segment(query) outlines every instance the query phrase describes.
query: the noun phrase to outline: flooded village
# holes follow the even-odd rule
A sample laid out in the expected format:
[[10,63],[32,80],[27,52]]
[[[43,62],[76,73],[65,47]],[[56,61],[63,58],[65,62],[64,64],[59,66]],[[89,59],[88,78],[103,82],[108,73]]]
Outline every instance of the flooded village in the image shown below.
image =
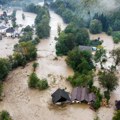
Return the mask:
[[[73,69],[67,65],[66,60],[66,56],[56,56],[56,46],[57,40],[54,38],[58,37],[58,25],[60,25],[61,32],[69,25],[65,23],[61,16],[54,12],[53,10],[49,9],[50,21],[49,23],[50,27],[50,37],[40,39],[40,43],[36,44],[37,53],[37,57],[35,61],[31,61],[27,63],[25,67],[18,67],[12,70],[5,79],[3,84],[4,88],[3,92],[4,96],[2,101],[0,101],[0,111],[5,110],[9,112],[13,120],[71,120],[97,120],[96,117],[99,117],[99,120],[112,120],[115,110],[115,101],[120,99],[120,76],[119,67],[117,68],[118,86],[111,94],[109,104],[108,106],[102,106],[96,111],[90,108],[89,102],[96,99],[95,98],[93,93],[88,94],[88,92],[84,93],[84,91],[87,91],[87,88],[78,87],[73,88],[73,87],[67,79],[69,76],[73,76],[75,74]],[[22,29],[29,25],[30,27],[34,28],[35,24],[35,20],[38,15],[32,12],[25,12],[21,9],[16,10],[16,23],[19,27],[15,28],[11,34],[7,34],[7,29],[13,28],[12,25],[11,19],[6,23],[0,23],[0,58],[7,58],[12,55],[13,55],[14,51],[14,46],[19,43],[19,36],[23,35]],[[91,34],[89,31],[90,40],[94,40],[99,38],[103,41],[102,45],[106,50],[108,56],[107,57],[108,61],[103,65],[108,68],[112,65],[113,59],[111,60],[109,56],[111,51],[116,48],[120,47],[120,45],[113,42],[113,38],[104,32],[97,34]],[[33,63],[35,62],[39,64],[36,69],[36,73],[39,78],[43,79],[47,79],[49,86],[46,90],[41,91],[36,89],[30,89],[28,85],[28,81],[29,77],[33,70]],[[56,98],[52,97],[52,96],[57,89],[58,94],[62,94],[61,92],[63,89],[63,97],[64,95],[68,101],[70,96],[70,101],[72,100],[73,104],[71,103],[60,105],[54,105],[53,102],[57,101]],[[76,90],[80,94],[87,94],[88,98],[84,104],[82,98],[77,100]],[[99,88],[102,86],[99,84],[97,74],[95,74],[94,80],[93,84]],[[14,11],[12,7],[6,12],[8,16],[12,15],[13,11]],[[100,69],[100,65],[98,62],[96,65],[96,69]],[[3,15],[4,10],[0,9],[0,15]],[[69,96],[64,94],[64,90],[69,93]],[[39,5],[41,6],[44,2],[40,2]],[[22,18],[24,13],[25,19]],[[35,30],[34,33],[35,36]]]

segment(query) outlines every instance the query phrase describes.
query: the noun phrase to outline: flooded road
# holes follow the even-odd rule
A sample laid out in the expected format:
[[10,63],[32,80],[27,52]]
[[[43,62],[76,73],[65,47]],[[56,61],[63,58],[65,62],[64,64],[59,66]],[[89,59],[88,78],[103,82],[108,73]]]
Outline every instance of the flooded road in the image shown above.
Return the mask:
[[[4,87],[5,98],[4,99],[0,104],[0,110],[7,110],[11,115],[13,119],[14,120],[67,120],[92,120],[96,117],[96,113],[90,109],[88,105],[81,104],[73,105],[68,105],[60,107],[53,106],[51,100],[51,93],[52,93],[58,88],[67,88],[67,91],[70,92],[72,88],[70,84],[66,81],[66,77],[67,77],[74,74],[72,70],[67,66],[65,61],[65,57],[59,57],[56,61],[55,46],[56,42],[53,38],[57,36],[57,26],[60,25],[62,29],[63,30],[66,26],[63,21],[61,17],[56,14],[52,11],[50,11],[50,15],[51,19],[50,22],[51,30],[50,37],[47,39],[41,40],[40,44],[37,46],[38,52],[38,56],[37,61],[39,65],[36,71],[37,75],[41,78],[46,78],[48,81],[50,86],[47,90],[43,91],[36,90],[32,90],[28,88],[28,76],[31,74],[32,70],[32,63],[27,64],[27,65],[24,69],[20,67],[10,73],[6,79],[6,81]],[[112,107],[110,108],[102,108],[98,111],[98,115],[100,118],[100,120],[112,120],[112,115],[114,111],[113,105]],[[116,94],[114,98],[115,100],[117,96],[116,92],[120,94],[119,89],[112,94]],[[32,19],[35,17],[32,13],[31,16],[32,14],[31,23],[33,23]],[[24,23],[25,26],[28,22],[27,19]],[[21,20],[17,20],[21,25]],[[22,14],[21,10],[18,13]],[[114,102],[113,103],[111,99],[111,103],[113,104]],[[104,46],[108,47],[107,45]],[[90,36],[93,37],[95,36]]]

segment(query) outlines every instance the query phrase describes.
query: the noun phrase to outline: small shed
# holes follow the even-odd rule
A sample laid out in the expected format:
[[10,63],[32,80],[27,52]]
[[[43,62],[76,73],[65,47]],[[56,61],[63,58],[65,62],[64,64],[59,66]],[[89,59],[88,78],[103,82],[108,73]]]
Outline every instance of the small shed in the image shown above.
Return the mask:
[[70,102],[71,101],[69,95],[70,94],[63,89],[60,89],[60,88],[56,90],[51,96],[52,96],[52,100],[54,104],[55,104],[59,102],[61,103],[66,102]]

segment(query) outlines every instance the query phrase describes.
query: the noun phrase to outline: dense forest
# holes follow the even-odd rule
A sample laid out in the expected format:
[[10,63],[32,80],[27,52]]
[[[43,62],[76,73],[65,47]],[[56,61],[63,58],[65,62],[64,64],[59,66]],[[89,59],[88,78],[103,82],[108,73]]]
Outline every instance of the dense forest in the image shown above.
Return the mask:
[[57,14],[61,15],[64,21],[64,22],[69,23],[73,23],[80,27],[85,27],[89,28],[91,33],[95,34],[103,32],[105,32],[109,35],[112,35],[115,43],[116,43],[120,42],[119,38],[120,38],[120,2],[116,0],[111,0],[111,4],[107,4],[107,1],[105,0],[100,1],[98,0],[80,0],[82,1],[74,0],[76,1],[70,0],[72,1],[66,0],[55,0],[57,1],[52,4],[51,3],[51,7]]

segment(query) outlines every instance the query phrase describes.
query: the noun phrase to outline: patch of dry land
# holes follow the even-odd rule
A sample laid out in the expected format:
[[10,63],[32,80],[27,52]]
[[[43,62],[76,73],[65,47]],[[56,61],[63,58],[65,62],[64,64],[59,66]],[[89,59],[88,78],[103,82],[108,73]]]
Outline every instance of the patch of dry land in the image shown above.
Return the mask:
[[[38,57],[37,61],[39,64],[39,66],[36,71],[37,75],[41,78],[47,78],[48,81],[50,86],[47,90],[43,91],[29,89],[28,86],[28,76],[31,74],[32,70],[32,63],[27,64],[27,65],[24,69],[20,67],[10,73],[6,79],[6,81],[4,87],[4,91],[5,95],[4,99],[0,104],[0,110],[4,109],[8,111],[14,120],[93,120],[96,115],[96,113],[90,109],[88,105],[81,104],[73,105],[67,105],[59,107],[55,106],[52,105],[51,98],[51,93],[53,93],[58,87],[64,88],[66,87],[68,92],[70,92],[72,88],[70,84],[66,81],[66,77],[67,77],[74,74],[72,70],[67,66],[65,61],[65,57],[59,57],[58,60],[54,60],[55,56],[55,46],[56,42],[54,39],[55,36],[57,36],[57,28],[58,24],[62,26],[61,27],[63,30],[66,26],[58,15],[51,11],[50,12],[51,19],[50,23],[51,29],[51,34],[49,38],[41,41],[39,45],[37,46],[38,52]],[[114,109],[113,107],[109,108],[101,108],[97,113],[100,118],[100,120],[111,120]],[[120,89],[117,89],[112,95],[111,99],[112,97],[111,103],[113,104],[115,99],[120,97]],[[0,55],[2,55],[1,52]]]

